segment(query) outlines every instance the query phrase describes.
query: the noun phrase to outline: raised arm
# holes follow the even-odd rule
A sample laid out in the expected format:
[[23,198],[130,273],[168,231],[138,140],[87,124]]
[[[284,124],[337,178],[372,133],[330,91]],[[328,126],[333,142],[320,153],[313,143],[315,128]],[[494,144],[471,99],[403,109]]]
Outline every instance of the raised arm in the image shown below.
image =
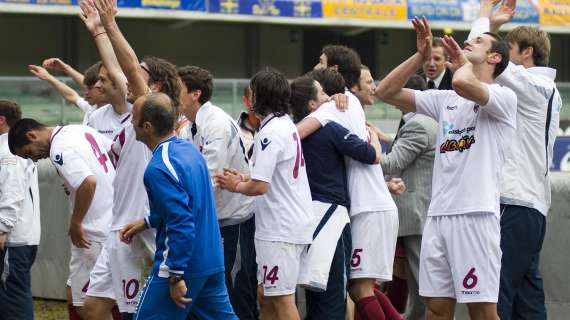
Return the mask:
[[118,11],[117,6],[114,0],[96,0],[95,4],[99,13],[104,28],[111,42],[121,68],[124,74],[127,78],[133,99],[139,97],[148,93],[149,89],[147,84],[141,72],[144,72],[140,66],[139,61],[134,51],[121,32],[115,20],[115,16]]
[[80,97],[78,93],[66,84],[56,78],[52,75],[45,69],[39,66],[33,65],[28,66],[30,72],[34,75],[39,79],[47,82],[69,103],[77,104],[78,97]]
[[48,70],[56,71],[61,72],[70,77],[84,90],[86,89],[83,83],[84,78],[83,74],[82,74],[69,65],[64,62],[58,58],[50,58],[43,61],[42,67]]
[[409,89],[404,88],[407,81],[422,65],[424,61],[430,57],[431,53],[431,47],[432,37],[431,30],[424,16],[421,21],[416,17],[412,20],[417,36],[417,52],[391,72],[380,82],[375,94],[384,102],[394,105],[404,112],[415,112],[416,107],[414,91]]
[[[93,36],[103,63],[109,74],[110,78],[121,91],[122,95],[126,97],[127,91],[127,81],[121,70],[120,66],[117,60],[107,33],[103,27],[97,11],[92,1],[93,0],[86,0],[80,2],[81,11],[79,16],[87,28]],[[119,113],[125,112],[128,110],[115,110]]]
[[487,85],[486,85],[477,78],[473,71],[473,64],[467,60],[462,50],[455,40],[451,37],[445,36],[443,40],[444,45],[448,54],[449,60],[445,65],[454,72],[452,83],[453,88],[457,94],[482,106],[486,105],[489,99],[489,90]]

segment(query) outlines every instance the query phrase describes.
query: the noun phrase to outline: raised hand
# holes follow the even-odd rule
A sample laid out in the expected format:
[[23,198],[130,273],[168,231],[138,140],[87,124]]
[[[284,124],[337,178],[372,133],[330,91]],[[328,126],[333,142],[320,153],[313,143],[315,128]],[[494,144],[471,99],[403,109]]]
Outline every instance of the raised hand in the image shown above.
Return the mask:
[[79,3],[81,10],[79,16],[84,23],[86,27],[94,36],[104,32],[105,31],[103,27],[98,13],[92,1],[90,0],[84,0]]
[[106,28],[111,25],[115,22],[115,16],[118,12],[116,0],[95,0],[95,5],[100,16],[103,24]]
[[499,30],[502,25],[511,21],[514,16],[516,12],[515,8],[516,6],[516,0],[504,0],[499,8],[494,12],[490,15],[490,19],[491,31],[495,32]]
[[50,58],[45,60],[44,60],[42,64],[42,67],[49,70],[61,72],[65,72],[66,68],[67,65],[62,61],[58,58]]
[[416,31],[416,35],[417,51],[426,60],[430,58],[431,54],[431,49],[433,36],[432,35],[431,30],[426,18],[423,16],[421,20],[415,16],[412,23]]
[[468,62],[466,57],[458,43],[451,37],[446,35],[442,38],[445,49],[448,54],[449,60],[445,65],[454,72]]
[[41,80],[47,80],[51,75],[47,70],[42,67],[35,65],[28,65],[29,71],[35,76]]

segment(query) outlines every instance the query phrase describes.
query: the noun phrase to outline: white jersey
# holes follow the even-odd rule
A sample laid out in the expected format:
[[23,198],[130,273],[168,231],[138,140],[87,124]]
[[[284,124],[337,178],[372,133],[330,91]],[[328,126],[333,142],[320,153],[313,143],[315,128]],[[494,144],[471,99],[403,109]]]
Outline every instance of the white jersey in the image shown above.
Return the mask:
[[109,139],[113,139],[123,127],[127,121],[130,121],[132,105],[128,103],[128,112],[121,114],[116,113],[111,104],[107,105],[103,106],[92,112],[88,118],[87,125],[97,130],[101,134]]
[[433,118],[439,123],[432,186],[432,196],[427,216],[464,214],[474,212],[489,212],[499,215],[500,180],[502,167],[506,153],[514,136],[516,125],[516,97],[513,91],[497,84],[487,85],[489,92],[489,100],[486,106],[481,106],[460,96],[452,90],[415,91],[416,112]]
[[114,193],[113,206],[113,220],[111,230],[114,231],[122,229],[122,227],[132,221],[142,219],[149,215],[149,206],[147,193],[143,183],[143,178],[146,167],[152,156],[151,152],[146,145],[136,140],[135,130],[129,120],[125,126],[114,139],[110,153],[114,160],[116,167],[116,176],[113,182]]
[[84,112],[84,117],[82,123],[83,125],[87,125],[90,116],[93,111],[97,110],[97,106],[95,105],[90,105],[84,98],[80,97],[78,97],[75,103],[78,108],[83,112]]
[[50,152],[50,159],[60,175],[64,179],[66,186],[70,192],[71,207],[73,207],[76,191],[85,179],[89,176],[96,176],[97,185],[91,204],[82,222],[83,228],[87,238],[99,242],[104,242],[111,227],[113,199],[113,180],[115,176],[115,169],[107,154],[112,142],[92,128],[80,125],[69,125],[54,128],[51,139]]
[[[559,127],[560,113],[562,105],[562,101],[555,84],[556,70],[545,67],[528,68],[510,63],[505,71],[497,77],[496,82],[513,90],[517,96],[517,133],[512,141],[512,147],[506,156],[501,187],[501,203],[506,204],[523,206],[533,208],[546,215],[551,205],[550,168],[553,156],[553,148]],[[474,21],[470,37],[489,31],[489,19],[484,18]]]
[[[362,163],[350,158],[346,157],[347,169],[347,177],[350,200],[350,215],[354,216],[360,213],[371,212],[397,210],[394,202],[384,180],[384,175],[380,164],[371,165]],[[349,104],[347,110],[343,112],[338,110],[334,102],[329,102],[322,105],[314,112],[307,117],[313,117],[319,121],[323,127],[331,121],[337,122],[352,133],[356,135],[364,141],[370,141],[365,122],[365,115],[361,105],[357,97],[353,95],[350,91],[345,91],[349,99]]]
[[[215,174],[223,172],[223,168],[227,167],[235,169],[244,174],[249,175],[249,167],[245,152],[244,146],[239,133],[239,128],[237,124],[224,110],[208,102],[203,105],[199,109],[195,119],[196,127],[196,133],[191,141],[196,145],[197,149],[201,151],[207,163],[208,169],[211,176]],[[253,197],[249,197],[244,195],[223,190],[212,182],[214,189],[215,200],[216,204],[216,210],[220,226],[225,226],[240,223],[250,218],[253,212]]]
[[268,192],[255,198],[256,225],[255,238],[267,241],[279,241],[300,244],[309,244],[312,240],[312,235],[316,226],[312,210],[312,201],[302,151],[301,142],[296,128],[288,115],[281,116],[269,115],[262,122],[258,133],[255,138],[252,166],[251,179],[266,182],[270,184]]

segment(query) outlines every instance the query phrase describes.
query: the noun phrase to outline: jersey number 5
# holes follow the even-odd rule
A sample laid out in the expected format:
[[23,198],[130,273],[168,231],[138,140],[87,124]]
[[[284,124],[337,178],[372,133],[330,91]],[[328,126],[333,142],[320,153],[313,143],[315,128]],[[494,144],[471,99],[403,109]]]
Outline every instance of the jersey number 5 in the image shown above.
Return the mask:
[[90,144],[94,154],[97,159],[104,169],[105,173],[109,172],[108,171],[107,162],[108,159],[105,153],[102,153],[94,137],[89,133],[85,133],[85,137]]

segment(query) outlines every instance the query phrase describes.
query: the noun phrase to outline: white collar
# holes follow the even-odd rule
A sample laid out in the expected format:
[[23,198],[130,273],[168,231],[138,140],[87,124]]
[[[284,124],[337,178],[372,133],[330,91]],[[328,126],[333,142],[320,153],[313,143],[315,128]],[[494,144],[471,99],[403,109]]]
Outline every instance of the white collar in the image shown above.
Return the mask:
[[532,68],[528,68],[527,70],[532,73],[542,75],[547,77],[553,80],[555,80],[557,71],[555,69],[547,67],[530,67]]
[[199,109],[196,115],[195,122],[197,126],[200,126],[202,124],[205,117],[209,108],[214,105],[209,101],[205,103],[199,108]]
[[447,70],[448,69],[444,68],[443,72],[442,72],[434,79],[433,80],[428,78],[427,77],[426,82],[429,82],[431,80],[434,82],[436,90],[440,85],[445,74]]

